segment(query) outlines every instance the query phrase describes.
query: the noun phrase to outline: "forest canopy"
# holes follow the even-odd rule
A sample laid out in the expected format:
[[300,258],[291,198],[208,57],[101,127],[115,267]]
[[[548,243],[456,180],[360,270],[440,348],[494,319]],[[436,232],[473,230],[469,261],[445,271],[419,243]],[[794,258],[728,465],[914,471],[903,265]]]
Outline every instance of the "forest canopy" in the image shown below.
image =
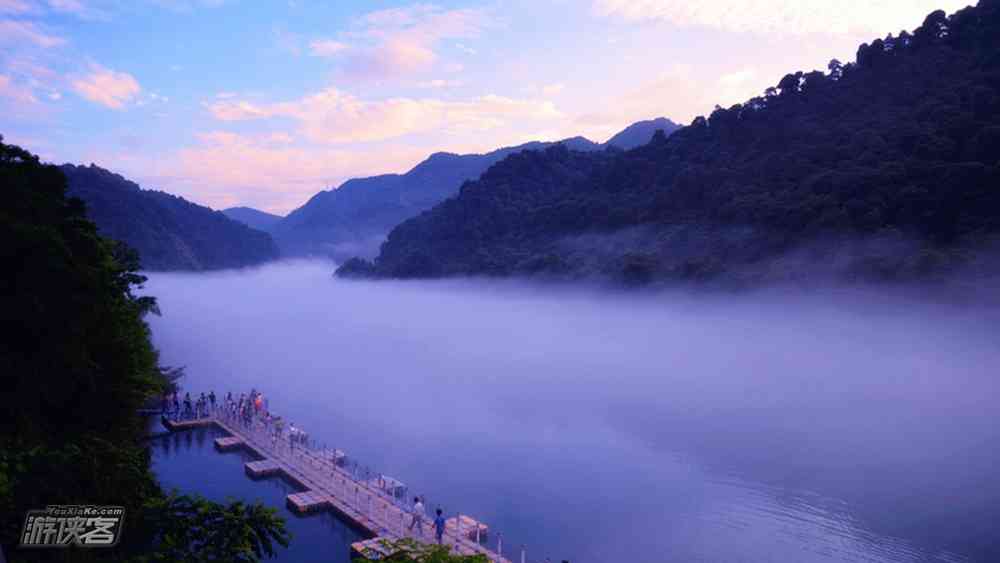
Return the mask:
[[[201,561],[255,561],[274,553],[274,544],[287,545],[288,535],[273,509],[236,502],[221,505],[198,497],[165,495],[150,470],[150,455],[145,443],[146,423],[138,411],[149,399],[165,391],[170,383],[159,363],[144,315],[157,312],[155,299],[133,293],[147,279],[138,273],[139,255],[121,243],[100,236],[80,199],[66,197],[67,183],[62,171],[17,146],[3,144],[0,136],[0,186],[4,187],[0,216],[0,256],[8,266],[0,278],[0,308],[10,329],[0,343],[0,371],[3,375],[3,405],[0,418],[0,544],[9,561],[72,560]],[[117,505],[126,508],[126,521],[120,544],[110,553],[106,550],[20,550],[16,548],[26,511],[52,505]],[[206,537],[214,539],[209,549],[200,543]]]
[[461,275],[538,275],[570,277],[598,274],[635,282],[749,275],[751,279],[797,275],[770,267],[774,260],[803,247],[815,267],[843,261],[843,274],[889,279],[913,279],[950,271],[975,260],[975,249],[991,245],[1000,229],[1000,1],[986,0],[949,16],[940,10],[929,14],[921,27],[860,45],[854,62],[831,61],[825,72],[790,72],[760,96],[728,108],[719,107],[668,137],[661,135],[636,150],[582,153],[559,147],[513,154],[461,188],[459,195],[393,229],[375,262],[352,261],[341,268],[340,274],[410,277]]

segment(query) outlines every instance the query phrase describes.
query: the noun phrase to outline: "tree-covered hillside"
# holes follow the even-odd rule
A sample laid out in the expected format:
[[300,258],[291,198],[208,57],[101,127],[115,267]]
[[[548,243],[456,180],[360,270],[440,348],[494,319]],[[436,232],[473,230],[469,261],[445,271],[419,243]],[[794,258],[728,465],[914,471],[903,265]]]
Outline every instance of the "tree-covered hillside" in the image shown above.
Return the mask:
[[653,119],[645,120],[634,123],[612,137],[604,143],[604,148],[609,146],[629,150],[647,144],[651,139],[657,130],[662,130],[668,136],[677,130],[681,127],[669,119],[662,117]]
[[248,266],[277,258],[279,252],[270,235],[233,220],[221,213],[163,192],[142,189],[136,184],[116,174],[93,165],[85,166],[63,165],[61,169],[69,180],[69,194],[85,201],[90,217],[98,226],[103,235],[126,243],[139,252],[144,270],[205,270]]
[[[508,155],[523,150],[544,147],[550,144],[535,142],[481,154],[435,153],[404,174],[390,174],[349,180],[337,188],[319,193],[276,225],[272,231],[283,254],[332,256],[336,259],[343,259],[356,254],[374,256],[386,235],[394,226],[454,195],[464,181],[476,178],[485,170]],[[581,137],[562,141],[579,150],[594,150],[597,145]]]
[[250,207],[240,206],[225,209],[221,211],[229,218],[242,223],[254,229],[269,233],[284,217],[276,215],[258,210]]
[[[163,494],[150,469],[150,456],[145,443],[146,423],[137,410],[172,385],[159,364],[143,315],[157,312],[154,298],[137,296],[132,291],[146,280],[137,274],[138,256],[123,244],[100,236],[94,223],[87,219],[83,201],[66,197],[66,178],[58,166],[44,165],[29,152],[0,142],[0,183],[4,195],[0,209],[0,256],[8,266],[0,278],[0,307],[10,328],[0,343],[0,369],[4,377],[0,415],[0,546],[8,561],[258,561],[289,541],[282,522],[273,509],[236,502],[224,506],[198,498]],[[127,510],[120,544],[113,548],[22,549],[17,547],[27,511],[54,505],[117,505]]]
[[[1000,0],[982,0],[978,7],[965,9],[949,17],[940,10],[929,15],[921,28],[860,46],[854,63],[831,61],[828,72],[791,73],[762,96],[699,118],[670,137],[658,136],[651,143],[627,152],[575,153],[558,148],[510,156],[462,188],[459,195],[393,229],[374,264],[352,260],[340,273],[403,277],[485,274],[605,275],[630,281],[725,276],[798,277],[802,267],[842,267],[842,274],[908,278],[948,269],[962,263],[1000,232]],[[775,259],[797,253],[804,261],[784,270]]]
[[[455,195],[465,181],[476,179],[491,166],[510,155],[527,150],[539,150],[556,144],[545,142],[530,142],[518,146],[501,148],[484,154],[469,154],[435,153],[404,174],[392,174],[349,180],[336,189],[318,193],[304,205],[291,213],[271,230],[285,254],[308,254],[330,256],[339,260],[355,255],[374,256],[389,231],[403,221]],[[579,136],[560,140],[559,144],[576,151],[595,151],[610,147],[625,149],[648,142],[657,128],[672,132],[679,127],[668,119],[659,118],[633,124],[602,145]]]

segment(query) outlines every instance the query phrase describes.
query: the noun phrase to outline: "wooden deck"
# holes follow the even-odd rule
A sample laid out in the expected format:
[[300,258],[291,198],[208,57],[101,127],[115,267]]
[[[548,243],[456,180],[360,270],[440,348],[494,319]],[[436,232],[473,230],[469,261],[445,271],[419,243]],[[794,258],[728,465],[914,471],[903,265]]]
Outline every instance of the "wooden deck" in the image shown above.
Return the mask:
[[[290,447],[286,440],[275,440],[261,429],[248,429],[244,425],[218,415],[205,418],[181,421],[164,420],[164,424],[171,432],[215,424],[229,436],[216,439],[215,444],[219,450],[245,448],[261,459],[245,464],[246,472],[254,478],[280,476],[303,490],[286,496],[287,506],[297,513],[303,514],[332,509],[345,521],[370,538],[351,547],[360,556],[367,552],[374,559],[384,557],[379,540],[396,541],[403,538],[412,538],[425,543],[436,543],[433,533],[432,517],[424,517],[421,534],[416,527],[410,530],[412,516],[394,503],[387,493],[371,482],[356,480],[342,468],[343,452],[313,452],[301,447]],[[444,542],[452,551],[464,555],[483,554],[496,563],[511,563],[508,559],[476,542],[477,532],[480,539],[485,540],[488,526],[466,515],[446,519]]]
[[215,425],[215,420],[212,418],[202,418],[182,420],[172,420],[166,417],[161,417],[162,425],[172,432],[200,427]]
[[224,437],[217,438],[214,442],[216,449],[223,451],[228,451],[234,449],[242,448],[243,444],[242,439],[234,436],[230,436]]
[[279,475],[282,474],[282,468],[278,463],[270,459],[262,460],[245,463],[245,470],[248,475],[254,478],[260,478]]

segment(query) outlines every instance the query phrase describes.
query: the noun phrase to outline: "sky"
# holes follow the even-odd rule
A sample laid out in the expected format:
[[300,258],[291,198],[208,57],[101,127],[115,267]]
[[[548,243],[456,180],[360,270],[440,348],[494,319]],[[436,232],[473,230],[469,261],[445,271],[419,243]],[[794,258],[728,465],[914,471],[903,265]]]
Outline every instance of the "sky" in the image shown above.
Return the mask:
[[662,116],[684,124],[720,105],[727,107],[758,95],[788,72],[824,69],[830,60],[852,61],[860,43],[918,26],[929,12],[939,8],[953,13],[973,0],[500,0],[423,3],[369,0],[0,0],[0,135],[51,162],[93,163],[121,174],[147,188],[167,191],[217,209],[243,204],[283,215],[322,190],[336,187],[349,178],[406,171],[435,151],[484,152],[533,140],[555,140],[580,134],[600,143],[632,122]]

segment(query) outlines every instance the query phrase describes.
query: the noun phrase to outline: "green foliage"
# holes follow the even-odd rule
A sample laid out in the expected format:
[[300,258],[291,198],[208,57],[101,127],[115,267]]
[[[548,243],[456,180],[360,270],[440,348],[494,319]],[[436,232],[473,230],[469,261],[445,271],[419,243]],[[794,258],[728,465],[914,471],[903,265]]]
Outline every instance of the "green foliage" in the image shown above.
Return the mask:
[[[0,185],[4,191],[0,211],[0,259],[9,266],[0,277],[0,308],[11,328],[0,341],[0,371],[3,375],[3,407],[0,411],[0,544],[9,560],[97,561],[146,554],[147,560],[183,560],[170,554],[202,549],[205,536],[213,542],[204,550],[221,560],[254,561],[274,553],[274,544],[287,545],[283,522],[263,506],[235,503],[225,506],[186,497],[164,497],[150,470],[149,452],[143,443],[147,425],[137,412],[146,402],[172,386],[180,371],[160,368],[143,315],[157,312],[155,299],[133,293],[146,279],[137,273],[139,256],[124,245],[99,236],[81,201],[66,197],[66,180],[59,168],[40,163],[37,157],[17,147],[3,144],[0,136]],[[125,506],[126,516],[122,543],[112,550],[33,550],[26,552],[14,549],[26,511],[52,504],[104,504]]]
[[156,354],[142,314],[155,309],[155,300],[135,297],[130,288],[146,280],[135,272],[135,254],[98,235],[95,226],[86,219],[81,201],[64,198],[66,181],[57,167],[42,165],[26,151],[0,143],[0,175],[4,189],[4,202],[0,212],[0,236],[5,242],[0,251],[3,262],[17,266],[7,269],[1,280],[0,307],[18,327],[0,342],[0,368],[5,375],[6,389],[19,407],[0,410],[0,426],[6,439],[28,443],[68,443],[95,432],[121,442],[132,438],[140,422],[136,411],[148,396],[161,390]]
[[535,274],[548,263],[562,276],[605,272],[631,283],[668,278],[707,279],[779,256],[816,240],[836,240],[818,260],[828,262],[841,241],[889,240],[913,243],[884,251],[899,257],[897,278],[923,275],[921,268],[909,269],[922,254],[945,253],[957,258],[939,263],[957,265],[962,251],[994,239],[1000,231],[1000,63],[1000,1],[982,0],[977,8],[966,8],[949,17],[935,11],[919,29],[860,46],[856,62],[831,61],[828,72],[789,73],[764,95],[694,120],[689,126],[630,151],[576,152],[558,148],[514,154],[489,169],[476,181],[466,183],[457,196],[394,228],[373,265],[353,264],[352,271],[371,269],[380,277]]
[[68,178],[68,193],[86,202],[89,217],[95,222],[104,236],[127,243],[141,254],[143,268],[149,270],[201,270],[239,267],[256,264],[277,258],[277,248],[270,235],[233,220],[224,214],[160,191],[146,190],[118,175],[93,165],[87,166],[64,165],[60,168]]
[[345,278],[362,278],[370,276],[375,272],[370,263],[357,257],[347,260],[338,270],[338,275]]
[[136,558],[136,563],[181,561],[204,562],[216,561],[253,563],[276,556],[276,545],[288,547],[290,536],[275,510],[258,504],[248,505],[241,501],[231,501],[224,505],[208,501],[198,496],[177,496],[173,494],[165,498],[156,498],[146,506],[145,521],[156,529],[153,553]]
[[[398,563],[488,563],[489,559],[484,554],[470,555],[458,555],[451,552],[448,546],[443,546],[421,543],[409,538],[396,541],[384,540],[380,542],[384,552],[392,554],[380,560]],[[368,560],[356,558],[355,562],[359,563]]]
[[[525,150],[546,148],[554,143],[530,142],[518,146],[502,148],[485,154],[465,154],[435,153],[403,175],[391,174],[349,180],[336,189],[319,193],[279,222],[272,230],[283,249],[298,254],[328,254],[340,262],[354,253],[374,253],[376,244],[396,225],[456,194],[464,182],[478,177],[491,166],[511,154]],[[674,131],[679,126],[664,118],[635,123],[608,141],[604,146],[628,148],[648,142],[656,128]],[[573,137],[558,142],[573,150],[588,151],[600,150],[602,146],[581,137]],[[352,272],[352,267],[345,265],[344,273],[357,276],[365,272]]]

